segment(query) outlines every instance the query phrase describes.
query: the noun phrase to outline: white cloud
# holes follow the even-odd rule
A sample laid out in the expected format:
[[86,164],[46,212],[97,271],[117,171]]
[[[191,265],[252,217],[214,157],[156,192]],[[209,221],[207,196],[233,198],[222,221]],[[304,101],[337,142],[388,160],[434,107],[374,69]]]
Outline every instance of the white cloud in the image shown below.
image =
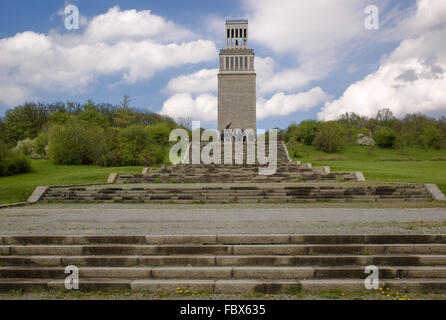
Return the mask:
[[[289,72],[274,73],[275,61],[270,57],[255,57],[255,67],[257,75],[257,118],[262,119],[273,116],[285,116],[300,110],[308,110],[328,100],[327,94],[319,87],[297,94],[288,94],[280,91],[292,88],[287,83],[295,81],[293,69]],[[164,104],[161,113],[171,116],[175,119],[184,118],[191,118],[199,120],[214,121],[217,119],[217,97],[212,94],[217,92],[218,86],[217,69],[203,69],[193,73],[179,76],[170,80],[166,88],[169,93],[174,94]],[[269,99],[264,98],[261,94],[273,91],[277,92]],[[192,97],[198,94],[195,99]]]
[[[13,105],[18,104],[30,97],[30,93],[29,90],[23,87],[12,85],[12,86],[7,83],[4,83],[0,82],[0,101],[8,105]],[[3,112],[0,112],[0,116],[1,114]]]
[[[288,95],[282,92],[276,94],[269,99],[260,98],[257,102],[257,119],[262,119],[275,116],[285,116],[297,111],[306,111],[326,101],[329,97],[321,88],[317,87],[306,92]],[[215,122],[217,118],[217,110],[218,100],[216,96],[211,94],[201,94],[195,97],[188,93],[176,94],[167,100],[164,104],[160,114],[169,116],[175,119],[190,118],[207,122]]]
[[114,7],[104,14],[92,19],[83,34],[77,35],[62,34],[52,31],[46,35],[29,31],[17,34],[13,37],[0,39],[0,84],[8,84],[10,95],[0,95],[0,101],[9,105],[20,103],[32,96],[34,91],[41,89],[52,91],[58,90],[74,92],[82,92],[101,75],[121,75],[123,80],[129,83],[151,78],[154,74],[167,68],[213,60],[218,54],[214,42],[205,40],[183,41],[193,36],[191,32],[147,11],[139,11],[133,10],[121,11],[118,7]]
[[217,75],[218,73],[218,69],[203,69],[194,73],[186,75],[182,75],[172,79],[169,81],[166,88],[169,92],[174,94],[179,93],[198,93],[213,92],[217,91],[218,81]]
[[175,119],[187,118],[191,118],[194,120],[199,120],[207,122],[215,121],[217,118],[217,97],[210,94],[201,94],[194,98],[188,93],[183,93],[181,94],[176,94],[164,102],[162,109],[159,114],[170,116]]
[[268,100],[262,98],[257,101],[257,119],[263,119],[275,116],[285,116],[298,111],[305,111],[317,106],[321,103],[325,102],[328,98],[327,94],[320,88],[316,87],[306,92],[295,94],[287,95],[283,93],[278,93],[274,95]]
[[374,116],[379,109],[386,107],[391,109],[395,114],[400,116],[409,113],[419,112],[428,114],[446,110],[446,41],[446,22],[444,18],[446,11],[446,2],[442,0],[419,0],[416,13],[412,18],[402,21],[396,30],[401,30],[401,26],[411,26],[411,37],[406,39],[386,58],[382,61],[379,69],[362,80],[351,85],[340,98],[334,101],[327,103],[318,115],[319,118],[326,120],[333,119],[346,112],[355,112],[362,115]]
[[[262,88],[263,92],[273,92],[278,89],[291,90],[303,87],[313,81],[324,78],[333,71],[342,59],[346,55],[361,44],[363,40],[371,40],[365,35],[370,35],[364,27],[364,9],[370,4],[370,0],[318,0],[306,1],[284,0],[279,1],[273,0],[245,0],[243,3],[248,14],[250,29],[250,39],[271,49],[276,53],[294,56],[297,67],[277,73],[270,81],[266,82]],[[377,0],[374,4],[384,7],[388,0]]]
[[178,26],[173,21],[167,21],[163,18],[157,15],[152,14],[150,10],[136,11],[138,10],[131,10],[121,11],[119,7],[115,6],[106,13],[95,17],[89,23],[85,36],[89,40],[93,42],[113,42],[133,40],[141,40],[149,38],[164,41],[181,41],[187,39],[193,38],[194,34],[190,31]]

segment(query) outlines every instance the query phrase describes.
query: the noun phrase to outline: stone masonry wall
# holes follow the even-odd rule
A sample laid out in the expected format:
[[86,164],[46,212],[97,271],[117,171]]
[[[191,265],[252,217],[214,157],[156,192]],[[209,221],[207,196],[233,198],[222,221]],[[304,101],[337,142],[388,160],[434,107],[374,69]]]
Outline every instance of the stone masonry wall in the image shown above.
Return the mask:
[[228,123],[232,123],[231,129],[252,129],[256,130],[256,73],[247,73],[243,74],[239,73],[220,73],[218,76],[218,127],[220,132]]

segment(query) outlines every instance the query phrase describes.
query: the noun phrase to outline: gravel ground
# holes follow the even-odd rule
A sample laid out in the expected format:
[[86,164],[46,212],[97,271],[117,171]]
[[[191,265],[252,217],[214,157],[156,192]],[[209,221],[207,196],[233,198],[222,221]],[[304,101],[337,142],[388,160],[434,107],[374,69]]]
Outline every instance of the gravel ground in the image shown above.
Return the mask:
[[303,234],[372,233],[376,234],[395,233],[446,233],[446,208],[418,208],[414,207],[398,208],[384,208],[376,207],[364,208],[354,204],[347,208],[336,206],[329,208],[323,206],[275,204],[219,205],[150,205],[112,204],[41,204],[25,207],[19,207],[0,210],[0,235],[56,235],[99,234],[116,235],[186,234]]
[[119,291],[103,292],[92,292],[88,293],[76,292],[50,291],[32,292],[28,293],[12,292],[4,294],[0,294],[0,300],[124,300],[223,300],[446,300],[446,294],[426,293],[410,293],[406,294],[397,292],[381,293],[377,291],[361,292],[352,292],[332,291],[310,292],[301,291],[294,294],[271,294],[267,295],[259,294],[244,295],[230,294],[222,294],[194,293],[186,296],[182,295],[162,293],[156,294]]

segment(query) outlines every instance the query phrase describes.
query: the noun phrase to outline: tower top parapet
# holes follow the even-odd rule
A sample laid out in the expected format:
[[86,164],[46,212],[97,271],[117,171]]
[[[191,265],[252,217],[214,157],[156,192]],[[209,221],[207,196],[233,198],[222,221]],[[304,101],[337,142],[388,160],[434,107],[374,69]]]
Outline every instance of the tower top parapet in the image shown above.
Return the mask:
[[226,25],[239,24],[248,24],[248,20],[246,19],[233,19],[231,20],[226,20]]
[[234,19],[230,20],[226,20],[226,49],[248,49],[248,20],[244,19]]

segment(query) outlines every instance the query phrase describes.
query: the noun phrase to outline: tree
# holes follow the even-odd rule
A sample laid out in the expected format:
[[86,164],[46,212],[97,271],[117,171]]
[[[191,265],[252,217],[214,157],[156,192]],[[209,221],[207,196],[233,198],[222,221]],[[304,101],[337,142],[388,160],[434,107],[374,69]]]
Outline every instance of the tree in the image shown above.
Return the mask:
[[342,127],[347,128],[354,128],[358,130],[365,128],[366,128],[367,123],[368,119],[355,113],[349,113],[347,112],[339,117],[337,121]]
[[427,148],[440,149],[442,146],[442,138],[441,131],[438,129],[434,127],[427,127],[421,137],[421,141],[422,141],[424,147]]
[[391,148],[395,146],[396,140],[396,135],[395,131],[389,128],[383,127],[385,128],[382,128],[376,132],[375,131],[374,138],[376,143],[379,147],[386,148]]
[[300,142],[306,145],[312,145],[316,135],[320,127],[320,123],[314,120],[308,120],[300,123],[299,125],[293,124],[289,126],[285,134],[288,141],[293,141]]
[[48,140],[48,154],[50,159],[54,164],[63,165],[84,165],[96,163],[98,156],[98,151],[104,149],[100,146],[104,143],[104,130],[100,127],[84,121],[72,121],[64,125],[54,125],[50,128]]
[[126,94],[125,93],[123,100],[122,102],[121,100],[120,107],[125,109],[127,108],[128,110],[130,107],[131,97]]
[[27,138],[34,139],[48,120],[48,112],[44,105],[32,103],[26,103],[26,104],[7,111],[4,118],[4,139],[7,144],[14,145],[19,141]]
[[314,139],[314,144],[316,148],[322,151],[329,153],[333,153],[341,149],[345,144],[345,138],[344,133],[342,127],[338,123],[334,121],[328,122],[323,122],[320,127]]
[[388,108],[384,108],[379,110],[376,117],[376,120],[381,123],[386,123],[393,119],[395,119],[393,112]]

